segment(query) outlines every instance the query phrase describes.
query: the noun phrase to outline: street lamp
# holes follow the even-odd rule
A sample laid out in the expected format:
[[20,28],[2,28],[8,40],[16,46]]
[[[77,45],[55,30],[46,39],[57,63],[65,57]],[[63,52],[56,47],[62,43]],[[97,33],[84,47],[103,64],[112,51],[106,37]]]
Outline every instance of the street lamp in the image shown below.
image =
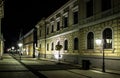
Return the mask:
[[102,68],[102,72],[105,72],[105,60],[104,47],[104,40],[98,39],[97,38],[96,43],[97,45],[101,46],[101,48],[103,52],[102,51],[103,54],[103,58],[102,56],[103,61]]
[[21,60],[21,56],[22,46],[23,44],[22,43],[18,43],[19,48],[20,50],[20,54],[19,52],[20,56],[20,60]]
[[12,50],[16,49],[14,48],[16,47],[12,46]]
[[15,47],[13,45],[11,48],[12,54],[13,54]]

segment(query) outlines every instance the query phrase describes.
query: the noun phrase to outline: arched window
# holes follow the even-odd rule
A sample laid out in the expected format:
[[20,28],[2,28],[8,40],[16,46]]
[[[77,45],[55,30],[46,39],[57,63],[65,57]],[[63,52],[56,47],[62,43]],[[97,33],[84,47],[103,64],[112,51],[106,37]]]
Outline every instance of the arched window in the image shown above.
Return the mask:
[[49,43],[47,43],[47,51],[49,51]]
[[103,32],[103,48],[107,49],[111,49],[112,47],[112,30],[110,28],[106,28]]
[[68,50],[68,40],[65,40],[64,43],[64,50]]
[[77,37],[76,39],[75,37],[74,42],[74,50],[78,50],[78,42],[79,42]]
[[54,50],[54,43],[52,42],[51,46],[51,50]]
[[89,32],[87,36],[87,49],[94,49],[94,36],[93,32]]

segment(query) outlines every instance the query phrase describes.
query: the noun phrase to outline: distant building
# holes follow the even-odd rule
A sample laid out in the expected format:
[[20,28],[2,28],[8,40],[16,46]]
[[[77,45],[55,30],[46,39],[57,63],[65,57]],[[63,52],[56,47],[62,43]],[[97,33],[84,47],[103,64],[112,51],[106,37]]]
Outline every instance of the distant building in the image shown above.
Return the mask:
[[[104,49],[105,57],[105,64],[106,68],[120,70],[120,0],[70,0],[64,5],[48,17],[43,19],[36,25],[37,29],[38,46],[40,49],[40,57],[43,58],[52,59],[56,60],[56,57],[59,53],[61,56],[61,60],[64,61],[72,63],[82,64],[82,60],[89,60],[91,63],[91,67],[97,67],[101,68],[102,66],[103,53],[103,49]],[[55,47],[57,44],[61,44],[63,47],[61,51],[60,49],[60,53],[57,52],[55,48]],[[97,45],[96,41],[97,39],[101,39],[104,44],[103,43],[103,48],[101,45]]]
[[3,1],[4,0],[0,0],[0,60],[2,58],[4,46],[4,41],[3,36],[1,32],[1,21],[4,16],[4,10],[3,6],[4,8]]
[[22,55],[27,55],[33,57],[37,56],[38,54],[38,52],[37,54],[35,50],[37,46],[36,38],[35,34],[36,35],[35,31],[36,33],[36,29],[34,28],[31,30],[23,36],[20,38],[19,42],[21,42],[23,44],[22,49],[21,53],[22,51]]

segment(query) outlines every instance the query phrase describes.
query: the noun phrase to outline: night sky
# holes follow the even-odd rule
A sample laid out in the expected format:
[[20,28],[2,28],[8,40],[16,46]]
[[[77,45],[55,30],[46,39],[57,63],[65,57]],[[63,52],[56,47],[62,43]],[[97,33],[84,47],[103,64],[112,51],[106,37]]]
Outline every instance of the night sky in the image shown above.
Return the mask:
[[8,48],[15,45],[15,44],[18,40],[19,39],[20,31],[23,30],[23,34],[25,34],[29,31],[36,25],[38,21],[44,17],[48,17],[50,15],[64,4],[68,1],[70,0],[4,0],[4,17],[2,21],[3,21],[2,26],[2,31],[5,41],[5,47]]

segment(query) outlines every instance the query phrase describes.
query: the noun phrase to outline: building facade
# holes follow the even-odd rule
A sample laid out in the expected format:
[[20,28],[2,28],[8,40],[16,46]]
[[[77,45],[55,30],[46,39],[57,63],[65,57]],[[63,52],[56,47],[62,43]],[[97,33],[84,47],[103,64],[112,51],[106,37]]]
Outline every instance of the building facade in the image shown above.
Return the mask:
[[1,29],[2,19],[4,16],[4,4],[3,0],[0,0],[0,60],[2,58],[4,47],[4,41],[3,36],[1,32]]
[[33,57],[37,56],[38,54],[36,50],[34,49],[37,47],[36,40],[36,35],[35,37],[36,32],[35,34],[36,29],[34,28],[31,30],[23,36],[20,38],[19,42],[21,42],[23,44],[22,49],[22,55],[27,55]]
[[[104,50],[105,57],[104,55],[105,60],[105,68],[109,69],[113,69],[120,70],[120,8],[120,0],[70,0],[60,8],[57,10],[52,14],[49,17],[41,19],[41,21],[36,25],[37,29],[38,45],[38,46],[40,49],[40,57],[43,58],[52,59],[56,60],[59,55],[61,61],[64,61],[72,63],[82,64],[82,60],[89,60],[91,64],[91,67],[97,67],[101,68],[102,67],[103,53]],[[59,51],[61,52],[56,51],[55,47],[58,43],[64,47]],[[102,41],[101,45],[97,45],[96,40],[98,39],[102,40]]]

